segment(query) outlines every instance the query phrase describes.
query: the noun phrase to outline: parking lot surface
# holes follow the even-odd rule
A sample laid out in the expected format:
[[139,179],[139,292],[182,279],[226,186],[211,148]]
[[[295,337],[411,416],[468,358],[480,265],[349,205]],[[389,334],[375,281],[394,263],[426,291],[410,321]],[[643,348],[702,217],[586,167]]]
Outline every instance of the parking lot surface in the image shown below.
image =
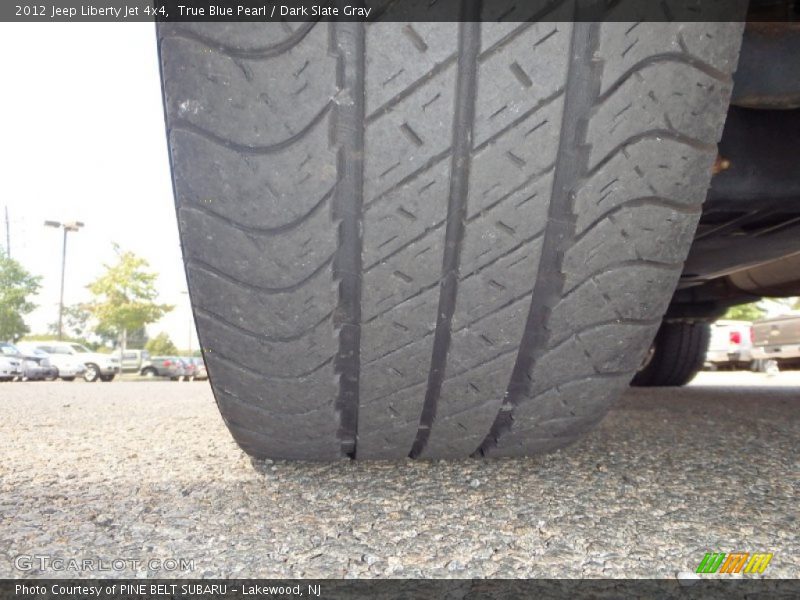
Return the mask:
[[[88,383],[16,383],[0,385],[0,577],[153,576],[184,577],[670,577],[694,571],[706,552],[774,552],[765,577],[800,577],[798,442],[800,435],[800,378],[798,374],[704,373],[688,388],[630,390],[597,430],[577,445],[543,457],[492,461],[304,464],[275,462],[256,470],[227,434],[207,383],[141,382]],[[72,571],[69,559],[91,559],[94,570]],[[166,559],[185,560],[176,567]]]

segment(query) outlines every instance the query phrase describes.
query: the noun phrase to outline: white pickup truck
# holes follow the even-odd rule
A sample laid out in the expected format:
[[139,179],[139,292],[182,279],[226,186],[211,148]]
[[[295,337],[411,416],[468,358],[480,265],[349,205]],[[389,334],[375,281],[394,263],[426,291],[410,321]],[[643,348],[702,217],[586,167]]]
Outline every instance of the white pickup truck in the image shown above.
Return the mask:
[[750,367],[753,359],[752,351],[753,343],[753,332],[750,322],[734,320],[719,320],[711,325],[710,341],[705,361],[717,367],[730,367],[740,369],[746,369]]

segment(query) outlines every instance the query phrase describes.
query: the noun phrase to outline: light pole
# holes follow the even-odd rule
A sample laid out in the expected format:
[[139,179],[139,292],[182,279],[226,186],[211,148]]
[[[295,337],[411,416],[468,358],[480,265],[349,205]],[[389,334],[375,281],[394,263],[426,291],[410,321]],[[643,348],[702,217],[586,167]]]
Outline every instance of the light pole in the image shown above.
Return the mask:
[[44,223],[45,226],[64,229],[63,230],[62,262],[58,324],[58,340],[62,340],[63,332],[63,318],[64,296],[65,270],[67,239],[68,232],[77,232],[80,228],[84,226],[83,222],[76,221],[64,223],[46,220]]

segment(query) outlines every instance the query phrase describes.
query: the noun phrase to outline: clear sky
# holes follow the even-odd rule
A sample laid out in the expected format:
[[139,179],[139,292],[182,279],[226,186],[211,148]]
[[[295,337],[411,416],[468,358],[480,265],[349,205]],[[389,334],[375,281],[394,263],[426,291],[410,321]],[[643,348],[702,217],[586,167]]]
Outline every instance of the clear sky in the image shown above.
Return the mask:
[[176,305],[175,311],[148,329],[151,335],[165,330],[179,348],[186,348],[192,335],[192,347],[197,348],[186,291],[169,173],[154,28],[152,23],[20,23],[0,25],[0,166],[0,216],[3,248],[5,244],[4,204],[10,215],[11,254],[30,271],[43,277],[41,292],[35,301],[40,306],[26,319],[33,332],[45,332],[48,324],[57,321],[62,234],[59,230],[43,227],[43,220],[84,221],[85,229],[69,234],[65,302],[70,305],[89,298],[85,286],[102,272],[102,264],[113,260],[113,241],[147,259],[152,269],[160,274],[158,285],[161,301]]

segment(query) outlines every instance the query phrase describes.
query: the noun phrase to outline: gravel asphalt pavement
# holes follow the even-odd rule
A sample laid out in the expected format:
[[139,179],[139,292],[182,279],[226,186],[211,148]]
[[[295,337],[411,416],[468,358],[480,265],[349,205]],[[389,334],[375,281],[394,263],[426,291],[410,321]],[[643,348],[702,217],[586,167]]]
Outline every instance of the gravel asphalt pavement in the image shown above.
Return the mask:
[[[630,390],[595,432],[576,445],[545,457],[488,461],[312,464],[268,462],[257,471],[231,439],[217,411],[208,384],[198,382],[30,383],[0,384],[0,577],[146,576],[191,577],[671,577],[694,570],[706,552],[774,552],[765,577],[800,577],[798,442],[800,438],[800,378],[798,374],[704,373],[688,388]],[[95,571],[57,570],[54,559],[91,559]]]

